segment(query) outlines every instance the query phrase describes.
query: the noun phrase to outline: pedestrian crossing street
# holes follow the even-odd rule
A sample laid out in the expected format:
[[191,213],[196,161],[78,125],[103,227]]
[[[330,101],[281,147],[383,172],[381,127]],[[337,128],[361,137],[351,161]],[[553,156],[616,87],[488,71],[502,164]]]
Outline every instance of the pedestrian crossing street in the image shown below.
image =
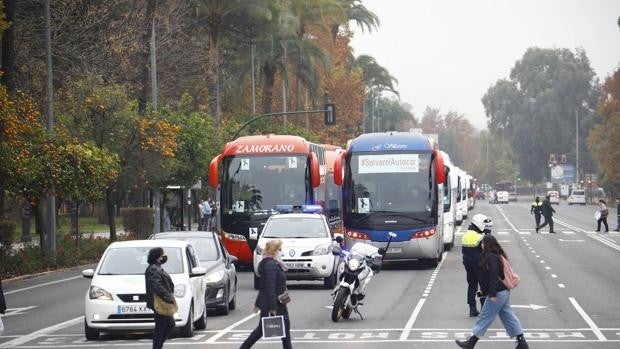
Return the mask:
[[[519,235],[530,235],[535,234],[535,229],[520,229],[518,232]],[[555,233],[560,234],[570,235],[574,235],[577,233],[574,231],[567,230],[563,231],[558,231]],[[492,233],[495,235],[509,235],[512,233],[508,231],[498,231]],[[604,233],[604,234],[620,236],[620,232],[612,231]],[[593,231],[585,231],[586,234],[601,234],[601,233]],[[457,235],[463,235],[466,232],[460,231],[454,234]],[[547,231],[541,231],[538,233],[544,235],[550,233]]]

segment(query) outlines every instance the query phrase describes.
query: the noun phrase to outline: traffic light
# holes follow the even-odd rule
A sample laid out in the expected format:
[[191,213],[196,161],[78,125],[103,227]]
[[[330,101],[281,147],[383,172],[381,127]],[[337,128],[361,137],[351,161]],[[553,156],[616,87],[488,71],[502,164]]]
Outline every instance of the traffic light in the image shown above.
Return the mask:
[[336,109],[335,104],[330,103],[326,104],[325,103],[324,114],[324,124],[327,126],[335,125],[336,121]]

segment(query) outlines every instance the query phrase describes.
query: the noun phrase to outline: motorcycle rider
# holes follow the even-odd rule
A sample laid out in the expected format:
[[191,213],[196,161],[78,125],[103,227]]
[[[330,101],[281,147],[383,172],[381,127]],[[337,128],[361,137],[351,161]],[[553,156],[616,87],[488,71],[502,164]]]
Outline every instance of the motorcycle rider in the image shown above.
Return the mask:
[[[482,272],[480,263],[482,252],[481,242],[485,234],[490,234],[490,229],[492,226],[492,220],[483,214],[476,214],[472,219],[467,231],[462,238],[462,248],[463,264],[465,268],[468,286],[467,291],[467,302],[470,308],[469,317],[476,317],[479,313],[476,306],[476,294],[481,279]],[[481,306],[484,304],[484,298],[480,298]]]

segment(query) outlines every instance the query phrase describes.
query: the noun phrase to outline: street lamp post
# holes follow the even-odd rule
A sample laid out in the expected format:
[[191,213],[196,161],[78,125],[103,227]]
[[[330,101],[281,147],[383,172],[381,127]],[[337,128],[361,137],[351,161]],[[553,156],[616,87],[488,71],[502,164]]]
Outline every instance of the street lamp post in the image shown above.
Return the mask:
[[576,175],[576,183],[580,183],[579,180],[579,129],[578,114],[578,110],[575,111],[576,119],[576,169],[575,167]]

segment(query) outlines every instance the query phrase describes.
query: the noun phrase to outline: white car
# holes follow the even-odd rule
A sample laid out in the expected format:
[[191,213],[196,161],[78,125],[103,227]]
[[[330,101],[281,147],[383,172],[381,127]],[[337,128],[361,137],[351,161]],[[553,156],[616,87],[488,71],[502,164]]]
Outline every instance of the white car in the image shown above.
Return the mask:
[[274,215],[269,218],[258,241],[253,257],[254,273],[254,287],[258,290],[260,281],[256,270],[263,257],[262,252],[267,242],[276,239],[282,240],[282,260],[287,267],[287,280],[322,280],[326,289],[335,288],[336,280],[338,256],[332,255],[332,248],[335,243],[327,222],[323,214],[309,213],[288,213]]
[[509,193],[506,191],[497,191],[496,194],[496,202],[499,203],[503,203],[508,204],[509,202]]
[[205,302],[206,295],[205,268],[201,267],[192,247],[188,242],[171,240],[138,240],[111,243],[105,251],[96,269],[87,269],[82,272],[83,277],[93,279],[85,296],[85,335],[87,340],[97,340],[100,332],[117,331],[150,330],[154,328],[154,316],[152,311],[146,307],[145,272],[148,266],[147,257],[150,249],[161,246],[169,259],[162,266],[170,276],[174,284],[174,293],[178,306],[178,312],[174,314],[175,323],[183,337],[192,337],[194,329],[205,329],[207,318]]
[[548,191],[547,194],[549,196],[549,200],[550,204],[558,204],[559,206],[559,196],[560,198],[558,191]]
[[581,189],[574,189],[568,197],[568,203],[569,205],[576,204],[586,205],[586,201],[585,190]]

